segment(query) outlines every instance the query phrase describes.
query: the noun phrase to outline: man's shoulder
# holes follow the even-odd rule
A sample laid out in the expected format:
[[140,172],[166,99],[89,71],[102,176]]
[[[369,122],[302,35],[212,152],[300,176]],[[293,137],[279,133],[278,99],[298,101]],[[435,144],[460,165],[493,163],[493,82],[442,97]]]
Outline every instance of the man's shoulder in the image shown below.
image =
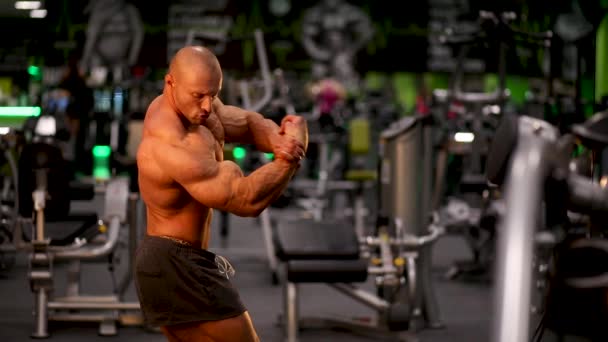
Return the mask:
[[161,97],[157,97],[150,105],[146,113],[144,121],[144,131],[145,133],[144,138],[150,138],[150,140],[160,139],[160,140],[170,142],[181,139],[185,133],[184,129],[177,123],[175,121],[171,114],[169,109],[163,106]]
[[164,130],[149,130],[144,133],[142,138],[141,145],[141,149],[146,150],[150,152],[155,151],[161,152],[165,149],[169,147],[177,147],[182,140],[180,136],[171,132],[168,130],[162,131]]
[[163,100],[163,94],[159,95],[152,100],[148,106],[147,112],[152,112],[156,110],[161,104]]

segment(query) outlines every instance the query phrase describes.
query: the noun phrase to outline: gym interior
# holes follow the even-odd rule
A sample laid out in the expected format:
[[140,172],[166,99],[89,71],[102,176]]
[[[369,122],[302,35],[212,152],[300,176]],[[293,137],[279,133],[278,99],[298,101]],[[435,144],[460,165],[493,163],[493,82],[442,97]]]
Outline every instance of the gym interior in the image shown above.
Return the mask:
[[[305,117],[310,135],[307,154],[283,195],[256,217],[241,217],[214,209],[210,250],[229,259],[236,271],[233,279],[262,341],[398,341],[449,342],[608,341],[608,242],[603,239],[608,217],[608,0],[429,0],[418,2],[386,2],[358,0],[175,0],[155,1],[133,0],[5,0],[0,2],[0,145],[0,341],[167,341],[158,328],[146,325],[133,284],[133,259],[139,242],[146,233],[146,206],[139,193],[136,157],[148,105],[162,92],[169,61],[179,48],[201,44],[216,53],[223,70],[222,102],[260,113],[279,124],[287,113]],[[224,158],[238,164],[246,176],[276,157],[246,144],[225,144]]]

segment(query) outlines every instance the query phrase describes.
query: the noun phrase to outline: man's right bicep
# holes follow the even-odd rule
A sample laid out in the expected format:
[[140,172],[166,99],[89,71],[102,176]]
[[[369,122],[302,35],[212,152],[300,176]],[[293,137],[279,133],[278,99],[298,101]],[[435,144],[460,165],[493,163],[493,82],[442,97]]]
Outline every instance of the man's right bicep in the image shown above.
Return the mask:
[[230,161],[226,161],[220,162],[214,161],[212,169],[210,167],[201,177],[188,179],[180,183],[192,197],[204,206],[229,212],[233,211],[235,195],[238,191],[238,183],[243,179],[243,174],[239,167],[234,163]]
[[[200,202],[205,206],[209,206],[219,199],[227,196],[217,182],[226,182],[225,172],[221,172],[220,164],[216,161],[214,156],[194,153],[183,147],[160,142],[149,146],[148,150],[152,152],[156,163],[165,175],[178,184],[192,196],[196,200]],[[206,195],[212,191],[218,196],[212,197]]]

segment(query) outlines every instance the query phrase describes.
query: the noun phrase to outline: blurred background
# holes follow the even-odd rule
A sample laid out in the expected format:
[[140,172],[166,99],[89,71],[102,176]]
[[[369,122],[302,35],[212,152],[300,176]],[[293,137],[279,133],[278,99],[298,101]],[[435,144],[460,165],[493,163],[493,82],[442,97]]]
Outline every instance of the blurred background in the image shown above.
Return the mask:
[[[137,312],[138,303],[123,303],[123,296],[134,299],[129,262],[115,268],[118,251],[128,261],[145,230],[144,206],[139,198],[136,157],[148,104],[162,92],[168,64],[177,50],[186,45],[204,45],[216,52],[223,69],[222,102],[256,111],[278,123],[287,114],[301,114],[309,124],[310,144],[306,159],[284,195],[258,218],[249,220],[218,211],[214,217],[212,250],[229,257],[240,271],[235,281],[265,341],[294,340],[298,327],[293,308],[296,283],[327,283],[357,300],[341,301],[319,287],[313,287],[320,299],[304,302],[302,310],[316,313],[330,307],[342,314],[359,313],[352,304],[364,302],[379,318],[376,328],[407,333],[399,340],[454,341],[529,341],[496,331],[527,331],[540,342],[545,327],[555,333],[543,341],[561,341],[568,335],[606,342],[605,280],[592,278],[604,271],[605,242],[608,126],[608,0],[428,0],[411,2],[347,0],[156,0],[0,0],[0,208],[0,335],[11,341],[24,341],[32,328],[30,292],[37,298],[34,337],[46,337],[47,310],[51,320],[100,321],[99,335],[116,335],[115,324],[142,325],[141,317],[117,318],[120,310]],[[97,211],[81,226],[50,224],[46,233],[55,243],[38,250],[29,245],[34,239],[32,194],[41,186],[49,193],[46,219],[60,222],[74,216],[74,208]],[[253,146],[229,143],[224,146],[224,158],[236,162],[246,174],[273,160],[272,153],[258,153]],[[77,255],[62,250],[83,242],[92,244],[110,241],[116,244],[81,271]],[[65,284],[75,300],[45,302],[45,294],[56,275],[68,274]],[[90,303],[88,297],[78,297],[80,274],[98,293],[111,293],[111,304]],[[359,341],[350,334],[326,332],[302,334],[302,341]],[[108,205],[121,220],[128,242],[119,243],[106,224]],[[104,202],[107,187],[124,178],[130,200]],[[90,330],[53,330],[65,340],[81,340]],[[110,308],[111,315],[84,319],[73,312]],[[52,262],[36,263],[54,254],[70,260],[49,271]],[[105,276],[107,269],[126,273],[122,286]],[[496,249],[498,236],[506,231],[518,236]],[[120,331],[131,340],[147,338],[138,329]],[[575,239],[590,254],[568,254]],[[524,170],[532,176],[506,181],[513,170]],[[367,296],[341,283],[363,283]],[[32,170],[45,171],[51,182],[40,181]],[[508,295],[491,297],[496,282]],[[516,153],[532,155],[515,168]],[[43,280],[32,270],[38,266],[48,272]],[[500,308],[522,304],[505,316]],[[582,282],[564,283],[566,273]],[[506,284],[522,285],[510,293]],[[514,260],[521,263],[508,269],[505,265]],[[567,257],[556,267],[560,252]],[[516,235],[521,227],[531,235]],[[534,281],[524,277],[531,268]]]
[[[463,90],[492,91],[502,82],[510,89],[509,110],[522,112],[527,105],[540,101],[553,107],[542,109],[553,120],[577,120],[596,111],[606,94],[606,79],[602,63],[604,42],[596,42],[596,37],[603,37],[601,26],[606,4],[601,1],[579,0],[542,1],[427,1],[406,5],[406,11],[390,3],[352,0],[346,3],[348,13],[342,23],[331,23],[333,14],[328,12],[324,19],[322,3],[288,1],[168,1],[146,2],[137,0],[111,1],[7,1],[0,3],[0,31],[4,37],[0,57],[0,103],[4,106],[42,106],[46,96],[56,90],[72,62],[95,94],[93,111],[100,112],[112,110],[125,117],[136,112],[143,112],[151,97],[159,93],[169,59],[178,48],[186,44],[215,45],[227,79],[224,98],[230,102],[238,101],[238,87],[232,81],[261,75],[252,31],[262,30],[269,70],[280,70],[290,91],[287,96],[297,113],[312,112],[314,83],[323,78],[340,77],[349,94],[344,98],[351,102],[372,103],[372,96],[381,96],[385,114],[398,117],[412,114],[430,101],[433,89],[450,88],[451,76],[457,71],[463,75]],[[479,27],[479,11],[512,12],[511,26],[530,33],[552,31],[555,37],[550,48],[515,40],[511,37],[489,36],[489,40],[462,50],[462,45],[441,38],[454,32],[472,35]],[[335,58],[334,70],[325,70],[320,44],[331,44],[327,30],[344,31],[335,48],[343,49],[345,58]],[[499,81],[499,39],[504,39],[504,81]],[[112,105],[107,100],[119,95],[120,105]],[[543,102],[541,96],[551,92],[552,100]],[[271,116],[271,106],[267,105],[263,112]],[[110,52],[95,52],[98,45]],[[116,54],[103,60],[103,53]]]

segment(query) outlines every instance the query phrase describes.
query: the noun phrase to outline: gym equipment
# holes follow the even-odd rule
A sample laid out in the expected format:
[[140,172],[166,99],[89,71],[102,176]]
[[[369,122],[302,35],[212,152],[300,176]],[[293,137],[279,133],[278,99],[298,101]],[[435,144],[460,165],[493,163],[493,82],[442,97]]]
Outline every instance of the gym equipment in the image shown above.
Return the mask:
[[[330,179],[333,174],[332,171],[330,152],[330,144],[335,135],[321,132],[318,121],[312,121],[308,120],[309,138],[309,144],[317,144],[319,147],[318,160],[319,170],[317,180],[301,176],[301,172],[291,181],[287,190],[295,193],[293,201],[296,207],[304,210],[300,214],[302,218],[313,219],[316,221],[321,221],[328,217],[329,198],[333,193],[339,191],[343,192],[350,191],[355,191],[357,187],[356,183],[349,181]],[[272,283],[276,285],[279,281],[278,270],[279,272],[279,261],[276,254],[274,237],[277,223],[271,216],[271,209],[265,209],[260,216],[260,217],[268,263],[272,278]],[[302,168],[306,168],[305,164]]]
[[[327,79],[316,83],[310,87],[311,94],[314,98],[314,106],[311,113],[303,114],[308,123],[309,133],[309,148],[302,169],[290,184],[289,189],[295,192],[297,205],[319,221],[331,215],[330,210],[336,199],[336,194],[356,191],[360,184],[356,179],[350,180],[346,177],[347,157],[350,151],[353,155],[365,156],[370,150],[370,136],[369,121],[365,118],[355,121],[355,126],[363,129],[360,134],[355,134],[356,130],[352,130],[347,107],[344,105],[346,91],[343,85],[333,79]],[[334,207],[334,215],[338,217],[344,216],[344,212],[338,207]],[[353,141],[355,135],[360,139],[359,150],[351,148],[358,144]],[[363,173],[350,173],[356,178]],[[368,171],[365,176],[370,179]]]
[[[449,90],[434,90],[432,99],[437,105],[433,106],[432,113],[439,127],[437,139],[439,147],[436,159],[436,176],[432,204],[432,208],[439,211],[444,220],[452,222],[447,227],[449,232],[462,234],[472,250],[473,257],[472,261],[456,262],[446,274],[450,279],[463,275],[485,278],[492,267],[496,220],[501,211],[501,198],[487,182],[484,169],[490,143],[496,127],[504,117],[513,114],[505,113],[505,106],[510,95],[509,91],[506,87],[506,53],[509,46],[518,43],[539,45],[548,52],[552,45],[552,32],[528,33],[517,29],[511,24],[515,17],[514,13],[508,12],[498,14],[481,10],[479,14],[478,28],[471,32],[460,32],[451,28],[446,30],[440,38],[444,43],[461,47],[457,66]],[[464,86],[464,59],[470,47],[475,45],[498,43],[498,85],[496,90],[491,93],[465,91]],[[444,201],[445,179],[448,156],[462,157],[463,168],[459,175],[458,190]],[[551,73],[547,73],[548,97],[551,93],[552,80]]]
[[[413,244],[416,263],[410,271],[416,274],[416,282],[410,285],[417,289],[416,297],[411,297],[416,301],[414,314],[423,320],[426,326],[436,328],[443,326],[440,317],[438,305],[432,284],[431,269],[432,243],[443,233],[445,228],[438,215],[431,210],[433,154],[433,125],[430,117],[406,117],[394,123],[381,134],[380,197],[380,217],[388,221],[389,235],[399,240],[403,237],[410,241],[417,241]],[[399,248],[405,246],[396,243],[398,258],[400,252]]]
[[596,47],[595,70],[595,104],[604,102],[604,103],[608,101],[608,72],[606,64],[604,62],[608,57],[608,16],[602,16],[602,19],[599,24],[596,33]]
[[365,195],[364,190],[376,182],[377,176],[377,170],[373,167],[378,163],[370,163],[371,141],[370,123],[368,118],[362,116],[351,119],[348,124],[348,168],[345,173],[344,177],[346,181],[355,183],[356,187],[352,197],[352,215],[354,219],[354,227],[359,239],[370,234],[365,231],[366,224],[365,219],[369,214],[369,206],[365,206]]
[[[111,179],[106,183],[92,184],[78,183],[70,179],[70,171],[55,138],[55,117],[43,116],[34,125],[32,140],[24,145],[19,156],[18,182],[19,209],[12,242],[16,251],[24,251],[30,253],[28,277],[35,300],[34,314],[35,322],[32,338],[49,338],[48,325],[49,320],[100,322],[99,335],[115,335],[117,323],[128,324],[141,324],[142,320],[136,312],[140,304],[125,302],[123,297],[132,277],[131,261],[123,278],[118,281],[114,278],[114,293],[107,296],[85,296],[80,293],[80,262],[109,260],[112,271],[119,248],[123,243],[121,226],[128,221],[129,226],[128,247],[130,261],[133,257],[138,237],[137,207],[138,195],[129,193],[128,179],[120,178]],[[76,215],[70,211],[71,201],[76,200],[86,201],[93,200],[96,194],[104,194],[105,206],[94,213],[84,213]],[[68,261],[66,295],[61,297],[54,294],[54,266],[61,261]]]
[[[572,134],[561,135],[558,129],[544,121],[523,116],[506,121],[497,131],[488,162],[488,177],[491,182],[504,187],[506,211],[500,222],[496,257],[494,311],[492,326],[492,342],[518,342],[529,341],[530,331],[533,279],[547,269],[535,261],[535,245],[548,245],[550,249],[577,233],[569,230],[581,226],[576,222],[584,222],[583,239],[566,249],[562,261],[557,263],[556,276],[548,286],[555,291],[569,289],[600,288],[606,284],[597,281],[604,276],[596,270],[590,273],[579,263],[584,252],[603,249],[596,247],[602,244],[601,235],[596,235],[597,228],[603,226],[608,209],[608,192],[594,176],[587,176],[570,171],[571,159],[575,138],[582,140],[593,150],[607,147],[606,113],[599,113],[583,125],[573,127]],[[580,306],[572,306],[568,309],[579,309],[569,315],[565,306],[553,305],[549,296],[545,320],[560,334],[581,334],[602,340],[606,338],[606,332],[594,335],[605,329],[601,325],[576,331],[576,325],[582,322],[574,316],[585,313]],[[585,295],[583,290],[575,296],[584,302]],[[549,229],[539,230],[539,222]],[[571,317],[571,323],[559,317]],[[579,270],[573,273],[572,265]],[[540,268],[533,272],[533,265]],[[546,213],[543,220],[543,207]],[[577,291],[565,292],[572,294]],[[558,278],[570,274],[564,278]]]
[[[125,302],[123,296],[132,277],[131,265],[115,289],[115,293],[104,296],[85,296],[80,293],[80,262],[99,260],[110,257],[116,250],[121,232],[121,227],[127,220],[128,205],[133,209],[138,197],[129,196],[128,181],[123,178],[114,179],[108,182],[105,188],[105,202],[104,215],[99,224],[105,235],[103,239],[94,239],[90,241],[83,239],[76,239],[72,245],[64,246],[51,246],[45,234],[45,217],[46,197],[52,195],[46,186],[50,180],[43,169],[36,170],[37,186],[33,194],[35,213],[35,238],[31,243],[31,252],[29,274],[30,283],[35,299],[35,327],[31,337],[38,338],[49,338],[48,321],[73,321],[100,322],[99,334],[105,336],[117,335],[117,324],[140,324],[144,320],[135,312],[139,310],[139,302]],[[70,263],[67,276],[68,280],[65,296],[61,297],[52,295],[54,270],[53,265],[58,261],[66,261]],[[129,235],[130,259],[135,248],[137,238],[136,225],[130,229]]]
[[0,148],[3,152],[0,161],[1,169],[1,176],[0,180],[1,184],[0,197],[0,272],[8,270],[14,265],[16,250],[13,243],[14,239],[14,229],[19,213],[19,196],[18,185],[17,154],[20,146],[21,134],[15,130],[10,130],[0,137]]
[[144,25],[137,7],[127,1],[107,2],[90,2],[84,11],[89,17],[86,33],[86,40],[84,48],[82,62],[87,71],[92,70],[100,66],[111,69],[115,82],[122,80],[123,74],[127,72],[128,68],[136,64],[144,38]]
[[[373,235],[363,229],[361,217],[354,219],[357,224],[353,227],[348,221],[329,218],[297,218],[279,220],[276,227],[275,244],[276,255],[284,265],[285,334],[288,341],[297,341],[298,329],[308,327],[337,327],[363,334],[390,336],[402,340],[411,339],[414,331],[423,327],[442,327],[434,295],[430,275],[430,247],[443,233],[444,229],[440,224],[437,214],[425,220],[431,189],[421,185],[430,182],[430,154],[425,152],[425,146],[433,146],[427,141],[430,131],[423,118],[406,117],[382,133],[381,201],[383,210],[378,229]],[[298,318],[298,286],[307,283],[325,283],[376,311],[378,315],[368,323],[359,320],[321,317]],[[377,294],[373,294],[358,288],[355,284],[365,282],[370,275],[374,277]],[[353,189],[359,198],[362,180]],[[362,209],[358,208],[354,215],[361,215]],[[414,162],[418,156],[423,162]]]
[[359,87],[359,77],[354,67],[356,63],[356,53],[365,46],[373,36],[373,30],[369,16],[359,8],[342,1],[328,1],[322,0],[305,12],[302,23],[302,41],[303,47],[312,60],[312,76],[316,79],[328,77],[336,78],[351,91],[356,92]]
[[[354,230],[340,221],[318,221],[300,219],[296,221],[282,221],[277,224],[276,244],[277,256],[284,264],[285,275],[284,290],[284,322],[286,341],[293,342],[298,341],[298,332],[300,328],[338,327],[364,334],[391,336],[404,340],[410,335],[398,332],[408,330],[411,313],[407,302],[391,302],[358,288],[354,284],[365,282],[369,274],[387,276],[391,275],[399,277],[401,267],[370,267],[368,260],[361,258],[358,239]],[[367,323],[362,320],[330,318],[298,318],[298,286],[305,283],[326,283],[348,296],[377,311],[378,318]]]

